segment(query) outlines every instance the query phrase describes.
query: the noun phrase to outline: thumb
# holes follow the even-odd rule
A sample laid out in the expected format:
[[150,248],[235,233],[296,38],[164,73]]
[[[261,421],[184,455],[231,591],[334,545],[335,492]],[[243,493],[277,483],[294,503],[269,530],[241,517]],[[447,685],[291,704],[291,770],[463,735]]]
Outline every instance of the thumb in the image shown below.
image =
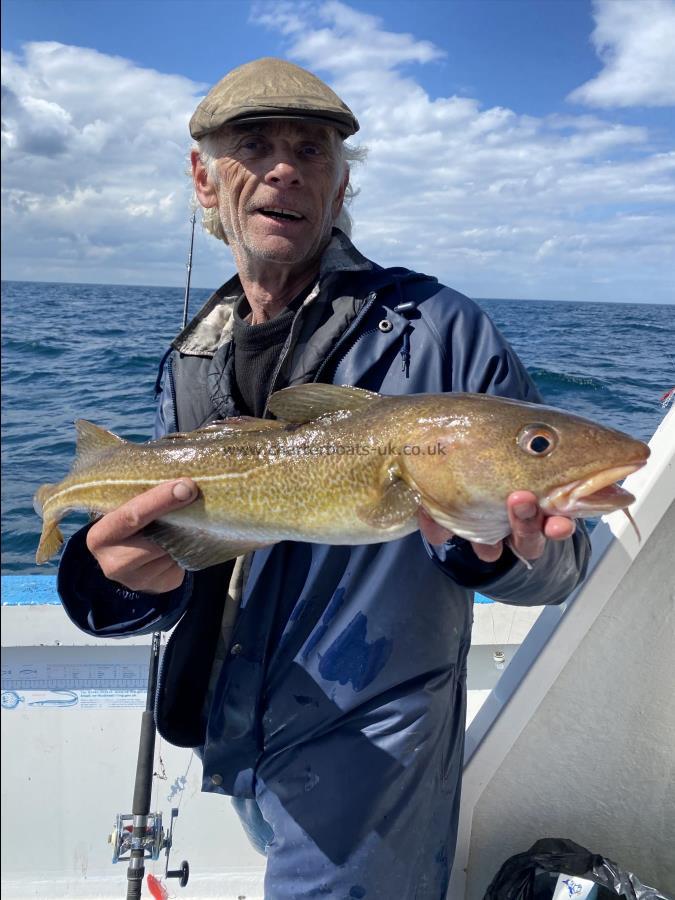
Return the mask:
[[186,502],[195,498],[196,497],[197,489],[195,484],[192,480],[186,479],[181,479],[174,484],[172,488],[172,495],[174,499],[180,503]]

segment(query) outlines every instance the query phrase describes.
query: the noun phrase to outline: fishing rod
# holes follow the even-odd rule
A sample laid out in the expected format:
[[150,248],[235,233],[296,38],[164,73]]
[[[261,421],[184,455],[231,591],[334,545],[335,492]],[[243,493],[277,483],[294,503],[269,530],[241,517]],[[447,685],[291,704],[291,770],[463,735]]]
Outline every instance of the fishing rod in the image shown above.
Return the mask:
[[191,218],[191,236],[187,263],[186,266],[187,271],[184,301],[182,327],[185,328],[188,321],[188,312],[190,285],[192,265],[192,261],[196,215],[194,209]]
[[[108,840],[113,846],[113,863],[128,860],[126,900],[140,900],[145,870],[145,859],[157,860],[163,848],[166,856],[165,879],[178,878],[181,887],[185,887],[189,879],[189,863],[183,859],[180,869],[169,871],[169,856],[172,845],[174,821],[178,815],[178,808],[172,808],[168,833],[163,832],[161,812],[150,813],[151,798],[153,779],[156,727],[154,712],[157,688],[161,638],[161,632],[154,632],[152,638],[145,709],[142,715],[138,754],[131,814],[117,814],[115,827]],[[182,327],[187,326],[196,213],[194,209],[191,218],[191,233],[188,257]]]
[[189,865],[187,861],[182,861],[180,869],[169,871],[169,858],[173,837],[173,825],[178,813],[177,807],[172,809],[169,829],[166,835],[162,826],[162,813],[150,811],[153,776],[156,729],[154,710],[159,664],[161,632],[154,632],[152,639],[145,710],[142,715],[136,772],[131,814],[117,814],[115,827],[108,840],[113,846],[113,863],[128,860],[126,900],[140,900],[146,859],[157,860],[163,848],[166,856],[165,878],[179,878],[181,887],[187,886],[189,877]]

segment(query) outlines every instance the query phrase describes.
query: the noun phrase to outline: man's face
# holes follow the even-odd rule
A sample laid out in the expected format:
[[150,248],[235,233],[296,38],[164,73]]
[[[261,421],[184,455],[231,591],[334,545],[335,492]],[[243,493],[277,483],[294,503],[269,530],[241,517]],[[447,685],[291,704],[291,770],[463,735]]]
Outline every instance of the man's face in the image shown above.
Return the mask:
[[218,172],[217,203],[222,225],[239,267],[254,268],[262,263],[280,264],[299,271],[315,264],[330,236],[332,225],[341,208],[347,181],[344,171],[338,169],[334,137],[327,127],[288,120],[278,122],[233,126],[223,130],[219,156],[216,163]]

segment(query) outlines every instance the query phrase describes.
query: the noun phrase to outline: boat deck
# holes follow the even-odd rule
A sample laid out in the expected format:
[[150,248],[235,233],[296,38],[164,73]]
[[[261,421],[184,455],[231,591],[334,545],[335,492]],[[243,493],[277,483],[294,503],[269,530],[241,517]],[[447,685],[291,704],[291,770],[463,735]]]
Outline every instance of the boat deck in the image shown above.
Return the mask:
[[[672,643],[675,630],[675,570],[672,562],[675,527],[675,413],[672,409],[653,438],[650,464],[625,482],[639,499],[632,510],[643,537],[640,543],[621,514],[608,515],[594,531],[592,568],[582,588],[561,606],[524,608],[477,602],[468,671],[469,708],[459,840],[449,898],[479,900],[502,861],[544,836],[566,837],[613,859],[662,892],[675,892],[675,864],[669,839],[675,832],[675,694],[672,690]],[[106,843],[117,813],[129,813],[149,658],[149,637],[97,640],[80,632],[66,617],[54,594],[54,578],[2,577],[3,899],[86,900],[124,896],[127,864],[111,865],[111,849]],[[248,844],[234,813],[221,796],[201,794],[201,767],[193,754],[158,741],[153,806],[168,820],[172,806],[179,808],[170,867],[188,858],[192,871],[187,889],[170,882],[171,897],[261,900],[264,861]],[[164,873],[164,856],[145,868],[159,877]]]

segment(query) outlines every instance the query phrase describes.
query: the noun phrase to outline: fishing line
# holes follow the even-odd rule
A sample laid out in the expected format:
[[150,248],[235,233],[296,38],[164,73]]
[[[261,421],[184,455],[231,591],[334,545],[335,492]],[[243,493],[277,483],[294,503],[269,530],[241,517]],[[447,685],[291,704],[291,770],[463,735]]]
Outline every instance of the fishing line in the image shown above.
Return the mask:
[[181,776],[182,780],[182,784],[180,796],[178,804],[179,812],[185,795],[185,790],[187,786],[187,779],[189,772],[191,766],[195,755],[194,751],[190,751],[189,760],[183,776]]

